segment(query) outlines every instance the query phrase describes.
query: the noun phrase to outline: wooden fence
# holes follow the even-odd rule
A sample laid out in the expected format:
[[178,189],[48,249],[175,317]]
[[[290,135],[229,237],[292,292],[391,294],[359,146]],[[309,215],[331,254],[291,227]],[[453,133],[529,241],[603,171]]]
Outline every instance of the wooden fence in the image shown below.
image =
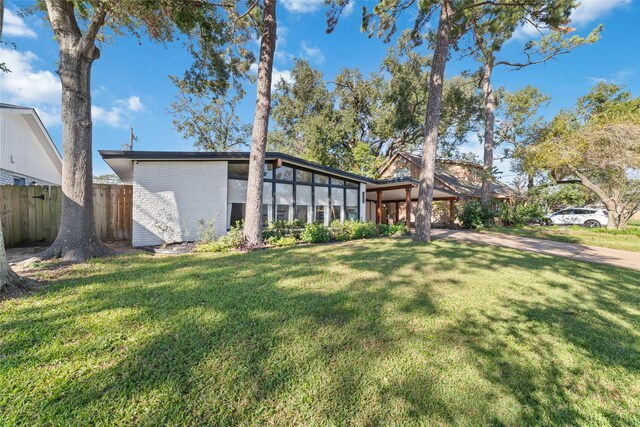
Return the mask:
[[[11,247],[21,244],[38,242],[49,243],[55,239],[59,227],[62,210],[62,188],[57,186],[27,186],[1,185],[0,190],[0,213],[5,243],[6,247]],[[102,240],[126,240],[131,238],[132,214],[132,185],[117,185],[97,184],[93,186],[94,208],[94,218],[97,235]]]

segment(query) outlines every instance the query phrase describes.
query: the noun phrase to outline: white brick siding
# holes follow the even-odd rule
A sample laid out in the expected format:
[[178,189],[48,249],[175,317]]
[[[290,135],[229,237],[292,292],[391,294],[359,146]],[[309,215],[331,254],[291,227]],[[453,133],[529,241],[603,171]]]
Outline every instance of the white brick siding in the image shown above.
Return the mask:
[[217,235],[226,234],[227,214],[227,161],[141,161],[134,164],[133,188],[133,219],[132,246],[144,246],[196,240],[198,230],[198,222],[201,220],[207,223],[213,218]]

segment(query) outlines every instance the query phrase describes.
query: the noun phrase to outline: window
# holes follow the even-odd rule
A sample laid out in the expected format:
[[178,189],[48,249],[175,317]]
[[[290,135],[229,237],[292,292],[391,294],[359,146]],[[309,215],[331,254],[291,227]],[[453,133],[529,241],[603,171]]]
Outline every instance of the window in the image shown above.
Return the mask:
[[358,220],[358,190],[352,189],[346,189],[346,220]]
[[312,173],[310,172],[305,171],[301,170],[296,170],[296,181],[298,182],[311,183],[312,181]]
[[295,219],[299,220],[303,224],[307,223],[312,222],[311,213],[312,215],[312,187],[307,185],[297,185],[296,190],[296,208]]
[[249,163],[228,163],[228,177],[233,178],[248,179],[249,167]]
[[276,184],[276,221],[291,221],[293,218],[293,184]]
[[359,184],[355,182],[347,181],[346,182],[346,187],[350,189],[357,189],[359,188]]
[[26,179],[21,177],[14,177],[14,185],[26,185]]
[[238,222],[244,221],[245,211],[245,203],[230,203],[230,216],[229,214],[230,221],[230,226],[236,226]]
[[344,180],[331,177],[331,185],[334,186],[344,186]]
[[329,184],[329,180],[328,176],[323,175],[319,174],[315,174],[315,177],[314,182],[317,184],[322,184],[327,185]]
[[328,187],[315,187],[315,203],[316,207],[315,214],[315,221],[319,221],[328,226],[329,220],[329,206]]
[[340,188],[332,188],[331,195],[331,202],[332,207],[331,212],[331,220],[338,220],[343,221],[344,196],[344,189]]
[[272,212],[273,195],[272,192],[272,182],[265,182],[263,189],[263,209],[262,214],[263,226],[267,226],[271,222],[273,221]]
[[264,168],[264,179],[268,179],[269,180],[273,179],[273,164],[271,163],[265,163]]
[[283,166],[275,170],[275,174],[276,180],[293,181],[293,170],[291,167]]

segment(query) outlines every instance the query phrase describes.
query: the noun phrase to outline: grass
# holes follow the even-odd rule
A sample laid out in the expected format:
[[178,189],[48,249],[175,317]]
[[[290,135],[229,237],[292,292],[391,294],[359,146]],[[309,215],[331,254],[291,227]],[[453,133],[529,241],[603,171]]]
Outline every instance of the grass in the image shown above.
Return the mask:
[[610,230],[606,228],[587,228],[580,226],[535,226],[513,227],[493,227],[485,231],[503,233],[520,236],[545,239],[564,242],[596,246],[608,248],[625,250],[629,251],[640,252],[640,220],[630,221],[625,230]]
[[201,254],[162,257],[140,254],[95,261],[60,272],[52,284],[27,297],[0,302],[0,425],[409,425],[640,425],[640,272],[492,247],[442,240],[424,246],[405,239],[375,239],[356,242],[266,250],[251,253]]

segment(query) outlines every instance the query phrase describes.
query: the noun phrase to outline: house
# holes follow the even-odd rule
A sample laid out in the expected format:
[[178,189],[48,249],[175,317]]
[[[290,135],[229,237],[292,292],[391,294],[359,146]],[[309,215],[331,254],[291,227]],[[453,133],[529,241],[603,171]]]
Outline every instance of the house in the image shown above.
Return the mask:
[[62,161],[60,154],[35,110],[32,108],[0,103],[0,184],[27,185],[35,184],[42,185],[61,185]]
[[[436,163],[435,176],[435,187],[454,193],[458,202],[472,199],[479,199],[481,195],[483,166],[475,163],[443,159],[438,159]],[[412,153],[400,152],[390,158],[378,171],[378,178],[384,180],[408,177],[418,181],[421,169],[421,156]],[[432,222],[438,225],[447,225],[454,212],[454,203],[443,203],[435,198]],[[494,178],[491,182],[491,197],[497,201],[512,201],[515,197],[515,193],[509,186]],[[386,216],[388,221],[398,220],[405,221],[402,216],[396,217],[398,206],[383,203],[383,223]],[[414,204],[413,213],[418,198],[412,200]],[[411,222],[415,222],[415,216],[411,215]]]
[[[132,230],[132,246],[147,246],[173,242],[194,241],[204,225],[214,228],[217,235],[224,235],[232,225],[244,218],[247,189],[249,152],[168,152],[146,151],[111,151],[101,150],[100,155],[124,183],[133,185]],[[386,179],[373,179],[318,164],[278,152],[267,152],[264,172],[263,219],[265,226],[269,221],[297,219],[303,223],[318,221],[328,225],[333,220],[374,220],[379,223],[389,221],[383,214],[383,204],[396,207],[394,220],[400,221],[414,216],[412,203],[406,201],[418,200],[417,180],[411,177],[397,177]],[[453,204],[457,197],[456,192],[437,186],[433,199]]]

